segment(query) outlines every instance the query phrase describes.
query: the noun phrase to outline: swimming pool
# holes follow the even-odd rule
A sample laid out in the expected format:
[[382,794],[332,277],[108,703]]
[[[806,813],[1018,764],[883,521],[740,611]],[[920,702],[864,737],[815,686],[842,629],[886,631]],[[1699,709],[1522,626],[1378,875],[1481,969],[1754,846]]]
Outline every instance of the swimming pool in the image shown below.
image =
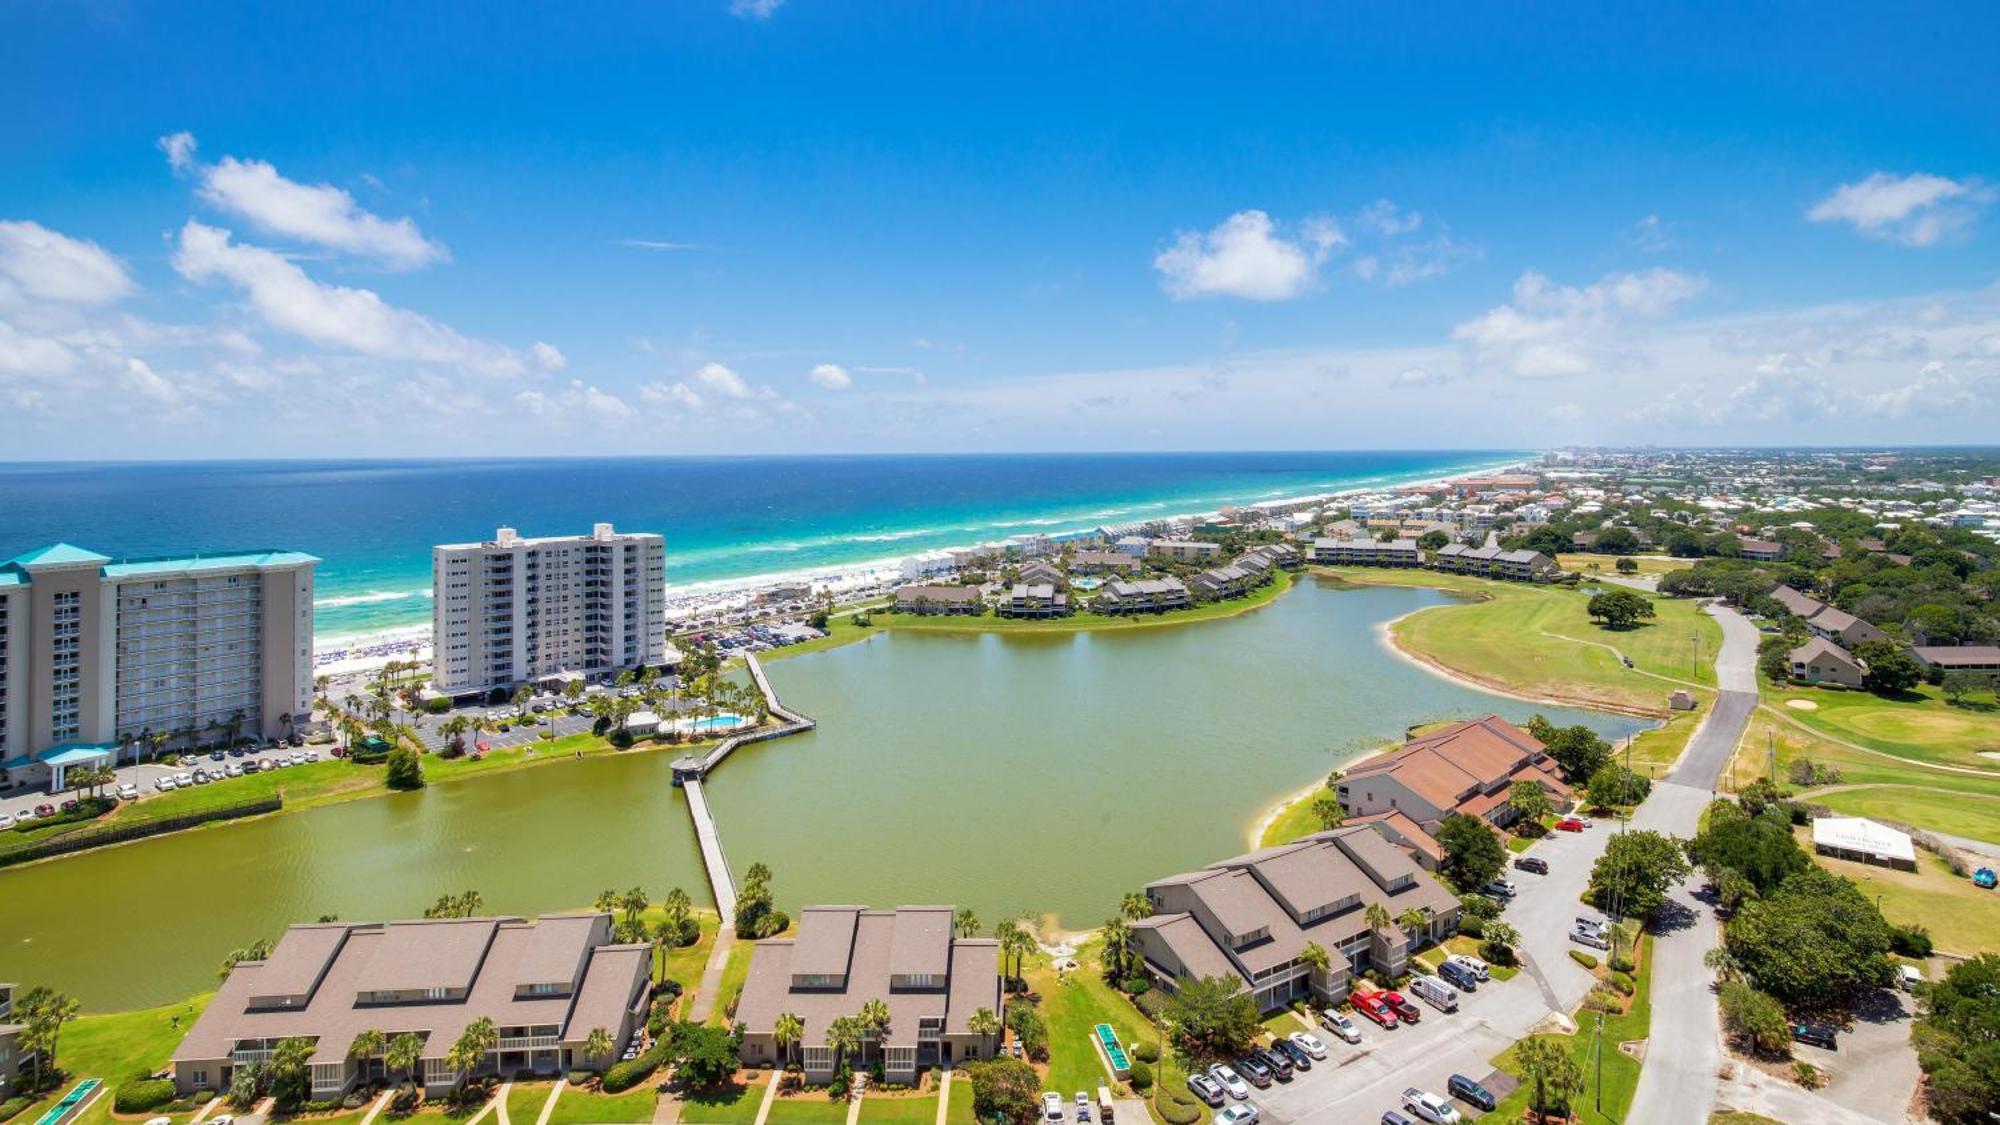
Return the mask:
[[100,1079],[92,1078],[80,1083],[67,1094],[62,1100],[48,1110],[37,1120],[36,1125],[57,1125],[77,1109],[100,1085]]
[[747,724],[749,720],[742,716],[731,714],[723,714],[692,721],[681,725],[683,730],[705,733],[728,730]]
[[1129,1061],[1125,1051],[1119,1042],[1115,1030],[1107,1023],[1101,1023],[1095,1026],[1095,1032],[1115,1072],[1122,1075],[1130,1071]]

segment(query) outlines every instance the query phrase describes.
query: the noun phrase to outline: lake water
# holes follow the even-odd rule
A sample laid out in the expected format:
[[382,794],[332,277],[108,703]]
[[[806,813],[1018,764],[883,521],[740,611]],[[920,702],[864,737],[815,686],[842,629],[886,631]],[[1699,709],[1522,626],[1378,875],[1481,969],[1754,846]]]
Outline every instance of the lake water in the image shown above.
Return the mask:
[[[860,644],[767,665],[783,698],[821,721],[817,732],[741,749],[707,784],[733,868],[771,864],[779,901],[970,904],[986,921],[1029,910],[1074,929],[1096,925],[1141,882],[1242,851],[1248,830],[1275,799],[1419,721],[1496,712],[1520,720],[1538,708],[1458,686],[1392,656],[1377,639],[1379,623],[1447,599],[1432,590],[1337,587],[1306,580],[1271,606],[1231,619],[1180,627],[1039,637],[884,633]],[[353,920],[415,915],[442,893],[479,889],[489,911],[530,913],[586,905],[603,888],[642,885],[657,898],[678,884],[703,901],[707,891],[683,798],[669,783],[669,753],[645,753],[552,765],[149,841],[0,873],[0,979],[54,985],[100,1011],[169,1001],[215,985],[215,966],[229,950],[326,913]],[[1559,723],[1584,722],[1613,737],[1639,727],[1624,717],[1539,708]]]

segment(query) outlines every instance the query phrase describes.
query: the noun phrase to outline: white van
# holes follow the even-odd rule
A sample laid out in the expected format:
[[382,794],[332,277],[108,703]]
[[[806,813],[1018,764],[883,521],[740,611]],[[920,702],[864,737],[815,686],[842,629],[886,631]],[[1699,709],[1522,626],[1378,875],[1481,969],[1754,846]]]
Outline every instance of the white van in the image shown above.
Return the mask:
[[1454,1012],[1458,1006],[1458,993],[1441,979],[1434,976],[1424,975],[1415,978],[1411,986],[1411,991],[1441,1012]]
[[1913,992],[1918,984],[1923,983],[1926,979],[1918,969],[1908,964],[1899,964],[1897,978],[1899,986],[1906,992]]

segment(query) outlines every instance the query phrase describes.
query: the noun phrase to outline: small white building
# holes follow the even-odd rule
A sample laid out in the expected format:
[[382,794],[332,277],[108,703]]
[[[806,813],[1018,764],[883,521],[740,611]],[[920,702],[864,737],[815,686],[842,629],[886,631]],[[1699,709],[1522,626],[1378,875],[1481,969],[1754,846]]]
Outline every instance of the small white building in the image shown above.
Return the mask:
[[1813,819],[1812,828],[1814,848],[1817,853],[1843,859],[1913,870],[1916,866],[1913,842],[1909,835],[1869,819],[1857,817],[1822,817]]

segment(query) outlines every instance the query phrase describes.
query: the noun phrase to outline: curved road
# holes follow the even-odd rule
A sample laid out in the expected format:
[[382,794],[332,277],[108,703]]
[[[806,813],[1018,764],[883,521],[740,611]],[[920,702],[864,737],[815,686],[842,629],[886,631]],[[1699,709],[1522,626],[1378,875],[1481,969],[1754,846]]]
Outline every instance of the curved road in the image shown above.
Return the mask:
[[[1720,941],[1713,911],[1684,884],[1669,896],[1678,909],[1655,936],[1649,1049],[1628,1119],[1634,1122],[1705,1123],[1716,1105],[1722,1054],[1718,1007],[1703,956]],[[1725,606],[1712,603],[1707,610],[1721,625],[1724,639],[1716,661],[1718,693],[1714,704],[1671,773],[1657,785],[1633,818],[1632,827],[1686,836],[1693,835],[1757,703],[1756,656],[1759,633],[1746,618]]]

